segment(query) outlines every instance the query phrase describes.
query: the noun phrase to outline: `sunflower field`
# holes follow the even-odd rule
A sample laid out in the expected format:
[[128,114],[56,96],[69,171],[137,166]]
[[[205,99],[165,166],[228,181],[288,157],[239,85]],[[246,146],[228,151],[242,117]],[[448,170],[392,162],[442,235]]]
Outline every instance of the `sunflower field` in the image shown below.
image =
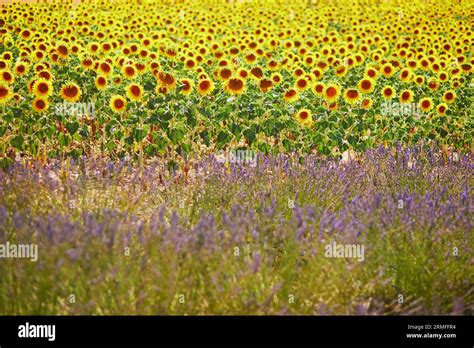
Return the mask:
[[[35,243],[39,248],[38,262],[0,258],[0,314],[472,314],[474,310],[473,233],[473,126],[474,2],[461,0],[125,0],[39,1],[1,3],[0,26],[0,243]],[[327,257],[324,247],[332,242],[366,245],[364,260]]]

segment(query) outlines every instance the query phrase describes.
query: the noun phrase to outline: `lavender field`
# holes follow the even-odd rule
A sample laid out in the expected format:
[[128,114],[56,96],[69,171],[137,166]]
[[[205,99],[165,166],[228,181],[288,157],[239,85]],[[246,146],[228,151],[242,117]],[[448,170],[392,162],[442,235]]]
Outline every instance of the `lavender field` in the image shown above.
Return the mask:
[[313,315],[348,314],[474,314],[473,226],[474,207],[472,195],[474,158],[472,153],[461,155],[425,148],[380,147],[347,160],[324,159],[309,155],[301,161],[291,155],[258,155],[255,164],[223,163],[212,156],[198,159],[189,158],[174,169],[167,167],[165,161],[157,159],[139,165],[131,162],[86,158],[51,161],[47,164],[24,160],[17,161],[0,174],[0,246],[12,243],[38,246],[36,258],[4,258],[0,264],[0,314],[148,314],[292,314]]

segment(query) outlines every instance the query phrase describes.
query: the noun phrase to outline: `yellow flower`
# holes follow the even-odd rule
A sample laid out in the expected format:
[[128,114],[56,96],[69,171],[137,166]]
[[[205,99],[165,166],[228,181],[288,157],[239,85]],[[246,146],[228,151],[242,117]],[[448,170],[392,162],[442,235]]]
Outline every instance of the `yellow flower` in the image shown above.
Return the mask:
[[400,102],[403,103],[407,104],[412,102],[413,100],[413,92],[410,90],[403,90],[400,95]]
[[443,95],[443,100],[444,102],[449,104],[454,102],[457,96],[454,90],[447,90]]
[[325,100],[330,102],[335,100],[339,97],[340,93],[340,86],[336,84],[332,83],[329,83],[325,88],[323,94],[323,96]]
[[126,93],[129,99],[136,101],[142,100],[141,99],[143,95],[143,89],[139,84],[135,83],[132,83],[127,86]]
[[0,105],[4,105],[5,104],[10,100],[12,96],[12,92],[8,85],[0,85]]
[[348,88],[350,89],[346,89],[344,93],[344,100],[348,103],[352,105],[355,105],[360,99],[360,94],[358,90],[354,88]]
[[100,75],[96,77],[95,81],[95,85],[98,90],[104,90],[108,85],[108,81],[106,77]]
[[393,99],[391,98],[395,97],[395,92],[394,88],[390,86],[387,86],[382,89],[382,96],[386,99]]
[[52,95],[53,93],[53,89],[51,81],[44,79],[37,79],[33,86],[33,94],[38,97],[46,97],[46,98]]
[[189,95],[193,90],[194,85],[192,81],[193,80],[187,79],[182,79],[181,82],[182,86],[183,84],[181,91],[184,95]]
[[199,81],[197,88],[198,93],[204,96],[209,94],[213,92],[214,86],[212,80],[206,79]]
[[442,103],[438,105],[436,109],[439,115],[444,115],[448,109],[448,105],[444,103]]
[[431,110],[433,107],[433,103],[431,98],[424,97],[426,98],[422,98],[419,103],[420,108],[423,112],[427,112]]
[[310,126],[313,122],[311,112],[307,109],[302,109],[296,114],[296,118],[299,124],[306,126]]
[[70,84],[63,85],[61,89],[61,97],[65,100],[71,102],[77,102],[80,98],[82,93],[80,87],[73,83],[68,83]]
[[225,86],[225,90],[229,93],[234,95],[238,95],[243,93],[245,90],[245,82],[243,79],[236,77],[237,78],[232,78],[226,81]]
[[368,77],[361,79],[358,85],[359,91],[363,93],[370,94],[374,89],[375,85],[374,81],[370,78]]
[[121,112],[125,111],[126,107],[126,101],[123,97],[118,95],[114,95],[110,100],[110,101],[109,105],[112,110],[117,113],[121,113]]
[[42,97],[38,97],[34,99],[32,104],[35,111],[41,113],[41,112],[45,112],[48,109],[49,105],[47,99]]

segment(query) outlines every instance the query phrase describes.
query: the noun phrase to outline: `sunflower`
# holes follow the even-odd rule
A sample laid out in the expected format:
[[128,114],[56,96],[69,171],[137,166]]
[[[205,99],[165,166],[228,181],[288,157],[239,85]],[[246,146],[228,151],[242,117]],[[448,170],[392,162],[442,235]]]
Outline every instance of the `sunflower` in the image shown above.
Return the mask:
[[181,91],[184,95],[188,95],[192,92],[194,84],[193,84],[192,80],[188,79],[182,79],[181,81],[182,87]]
[[323,95],[323,93],[325,88],[324,83],[320,82],[318,82],[314,85],[313,90],[316,95]]
[[232,76],[232,71],[228,68],[222,68],[217,72],[217,76],[220,80],[225,81],[231,78]]
[[198,93],[204,96],[209,94],[213,91],[214,87],[214,83],[209,79],[204,79],[199,82],[197,88]]
[[263,78],[259,80],[258,86],[261,92],[268,92],[273,86],[272,80],[264,78]]
[[40,97],[48,97],[52,95],[53,93],[53,87],[51,81],[44,79],[37,79],[33,86],[33,92],[35,96]]
[[441,115],[441,116],[445,114],[448,108],[448,105],[446,103],[442,103],[438,105],[436,109],[439,115]]
[[365,72],[365,76],[370,78],[373,79],[377,78],[378,74],[378,72],[374,67],[370,67],[370,66],[366,68]]
[[360,94],[358,90],[354,88],[348,88],[350,89],[346,89],[343,96],[345,101],[350,104],[353,105],[355,105],[360,99]]
[[51,80],[52,78],[52,74],[47,70],[43,70],[37,73],[38,78],[42,78],[46,80]]
[[47,110],[49,106],[47,99],[42,97],[38,97],[34,99],[32,104],[35,111],[38,112],[43,112]]
[[298,93],[295,89],[291,88],[285,92],[283,97],[286,102],[290,103],[295,101],[299,99],[299,95]]
[[165,87],[167,91],[170,91],[176,88],[176,80],[174,76],[172,74],[164,72],[158,72],[157,76],[159,84],[162,86],[160,87]]
[[428,85],[429,89],[433,91],[437,90],[439,86],[437,80],[435,78],[431,78],[428,82]]
[[425,83],[425,77],[421,75],[416,75],[414,79],[414,80],[416,84],[421,86],[422,85]]
[[93,60],[89,57],[83,57],[81,61],[81,64],[83,68],[87,69],[91,69],[93,65]]
[[106,89],[108,85],[108,81],[106,77],[100,75],[96,77],[95,81],[95,85],[98,90],[102,90]]
[[112,72],[112,68],[108,61],[104,61],[100,63],[99,64],[98,69],[100,73],[106,76],[107,76]]
[[310,126],[312,123],[313,122],[311,112],[307,109],[302,109],[298,111],[295,116],[298,123],[305,126]]
[[5,104],[10,100],[12,96],[12,92],[8,85],[0,85],[0,105],[4,105]]
[[449,77],[448,73],[444,71],[440,71],[438,74],[438,78],[441,82],[445,82],[448,81]]
[[64,59],[68,57],[69,50],[66,44],[62,43],[64,44],[60,44],[57,48],[56,51],[59,56]]
[[410,90],[403,90],[400,95],[400,102],[406,104],[411,103],[413,100],[413,92]]
[[1,82],[3,82],[7,84],[11,84],[14,83],[15,79],[14,75],[9,71],[7,70],[4,70],[0,71],[0,76]]
[[410,82],[413,76],[413,75],[412,71],[408,68],[405,68],[400,71],[400,80],[404,82]]
[[128,85],[126,89],[126,93],[129,99],[135,101],[140,101],[143,95],[143,89],[139,84],[135,83],[132,83]]
[[281,83],[283,79],[281,74],[279,73],[275,73],[271,76],[271,80],[277,85]]
[[423,112],[427,112],[431,110],[433,107],[433,103],[431,98],[424,97],[426,98],[422,98],[419,103],[420,108]]
[[453,103],[456,98],[456,94],[454,90],[447,90],[443,95],[443,102],[450,104]]
[[310,84],[307,78],[303,77],[301,77],[297,79],[294,86],[297,90],[302,91],[303,91],[307,90],[310,86]]
[[229,93],[234,95],[238,95],[242,94],[245,90],[245,82],[243,79],[236,77],[237,78],[232,78],[228,80],[225,84],[225,90]]
[[339,98],[340,90],[340,86],[336,84],[332,83],[329,83],[325,88],[323,94],[324,99],[327,101],[332,101],[337,100],[338,96]]
[[68,83],[70,84],[63,85],[60,93],[62,98],[67,101],[70,102],[77,102],[80,98],[82,93],[80,87],[73,83]]
[[29,66],[27,63],[23,62],[18,62],[15,66],[14,68],[15,72],[16,75],[21,76],[25,75],[28,71],[29,70]]
[[111,97],[109,105],[112,110],[117,113],[119,113],[123,112],[126,108],[126,101],[123,97],[118,95],[115,95]]
[[361,103],[362,108],[367,109],[369,109],[373,104],[373,102],[371,98],[365,98]]
[[249,74],[247,70],[242,68],[238,70],[238,75],[243,79],[247,79]]
[[394,88],[390,86],[387,86],[382,89],[382,96],[386,99],[393,99],[391,98],[395,97],[395,92]]
[[380,72],[381,72],[383,76],[388,77],[394,76],[395,70],[391,63],[386,63],[381,67]]
[[359,81],[358,88],[360,92],[368,94],[372,93],[374,89],[375,85],[374,80],[368,77],[366,77]]
[[122,69],[123,76],[127,77],[126,78],[131,80],[134,79],[137,74],[137,71],[136,71],[134,66],[132,65],[125,65]]
[[251,77],[258,80],[262,78],[263,76],[263,72],[261,68],[259,67],[255,67],[250,70],[250,77]]

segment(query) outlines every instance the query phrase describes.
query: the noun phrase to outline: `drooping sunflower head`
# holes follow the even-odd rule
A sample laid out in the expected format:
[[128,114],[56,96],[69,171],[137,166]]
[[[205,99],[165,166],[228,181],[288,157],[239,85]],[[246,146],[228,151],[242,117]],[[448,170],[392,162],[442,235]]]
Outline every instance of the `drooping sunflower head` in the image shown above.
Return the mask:
[[77,102],[80,98],[82,93],[80,87],[74,83],[69,83],[62,86],[60,94],[63,99],[69,102]]
[[290,103],[295,101],[299,99],[299,95],[297,91],[295,89],[291,88],[284,93],[283,97],[286,102]]
[[166,87],[169,92],[175,88],[176,88],[176,80],[174,76],[170,73],[164,72],[162,71],[157,73],[158,84],[162,86],[162,87]]
[[181,84],[182,86],[181,91],[184,95],[188,95],[191,93],[192,93],[194,85],[192,80],[188,79],[183,79],[181,80]]
[[225,85],[225,90],[229,93],[234,95],[238,95],[243,93],[245,89],[245,80],[237,77],[235,78],[228,79]]
[[260,78],[258,85],[261,92],[267,92],[272,89],[273,85],[272,80],[264,78],[262,78],[261,80]]

